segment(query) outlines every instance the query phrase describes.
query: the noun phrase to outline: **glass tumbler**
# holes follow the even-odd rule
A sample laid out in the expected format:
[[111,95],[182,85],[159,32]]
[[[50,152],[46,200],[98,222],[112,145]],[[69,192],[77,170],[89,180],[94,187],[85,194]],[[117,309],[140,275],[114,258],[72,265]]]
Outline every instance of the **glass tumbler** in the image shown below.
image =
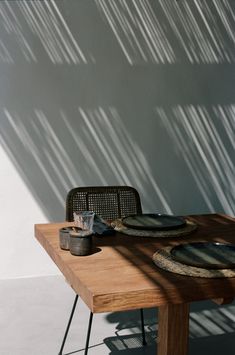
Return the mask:
[[80,212],[75,212],[73,213],[74,217],[74,221],[75,225],[83,230],[90,231],[92,232],[93,228],[94,220],[95,213],[91,211],[82,211]]

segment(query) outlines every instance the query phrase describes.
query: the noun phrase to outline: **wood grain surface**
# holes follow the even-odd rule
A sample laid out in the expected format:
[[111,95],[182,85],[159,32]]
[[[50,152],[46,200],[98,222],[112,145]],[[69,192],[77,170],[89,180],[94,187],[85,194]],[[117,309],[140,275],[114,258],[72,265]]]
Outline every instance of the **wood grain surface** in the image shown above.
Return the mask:
[[184,304],[174,305],[171,304],[169,305],[159,307],[158,320],[159,318],[158,327],[159,328],[157,341],[158,343],[158,355],[186,355],[188,352],[188,344],[189,322],[189,304],[185,303]]
[[61,250],[59,246],[59,228],[73,224],[67,222],[48,224],[35,224],[35,235],[37,239],[64,275],[67,281],[82,298],[92,312],[102,312],[164,306],[181,304],[199,300],[222,298],[226,299],[235,297],[235,278],[225,279],[202,279],[179,275],[164,271],[155,266],[152,260],[153,253],[159,248],[166,245],[176,245],[183,242],[202,241],[214,241],[235,243],[235,222],[233,218],[223,215],[213,214],[209,215],[186,216],[199,225],[197,230],[191,234],[182,238],[155,239],[151,238],[132,237],[119,233],[113,236],[99,237],[93,237],[93,247],[92,254],[87,256],[72,256],[69,251]]

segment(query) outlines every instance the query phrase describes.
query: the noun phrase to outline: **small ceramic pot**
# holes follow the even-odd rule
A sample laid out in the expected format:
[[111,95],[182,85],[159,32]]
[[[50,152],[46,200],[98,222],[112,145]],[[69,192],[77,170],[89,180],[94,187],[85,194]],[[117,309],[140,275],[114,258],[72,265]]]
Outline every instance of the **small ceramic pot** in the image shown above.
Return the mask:
[[60,248],[64,250],[69,250],[70,234],[70,232],[78,232],[79,230],[79,228],[77,227],[64,227],[59,230],[59,234]]
[[70,241],[69,243],[70,253],[77,256],[83,256],[87,255],[91,253],[92,243],[92,237],[93,233],[91,231],[87,231],[81,230],[77,232],[70,232]]

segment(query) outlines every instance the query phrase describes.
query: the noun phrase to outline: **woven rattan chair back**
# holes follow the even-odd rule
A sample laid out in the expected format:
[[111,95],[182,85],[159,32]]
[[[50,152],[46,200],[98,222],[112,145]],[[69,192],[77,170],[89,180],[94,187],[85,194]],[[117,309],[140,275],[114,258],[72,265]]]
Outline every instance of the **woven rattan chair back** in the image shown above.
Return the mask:
[[139,194],[135,188],[127,186],[101,186],[99,187],[77,187],[70,190],[67,196],[66,203],[66,221],[73,221],[73,212],[82,211],[88,210],[93,211],[97,214],[102,218],[106,220],[111,220],[124,217],[133,214],[141,214],[142,210],[140,198]]
[[[76,187],[69,191],[66,201],[66,220],[70,222],[73,221],[73,212],[84,211],[86,210],[93,211],[105,220],[111,220],[124,217],[133,214],[142,214],[142,209],[139,194],[134,188],[127,186],[103,186],[99,187]],[[78,294],[76,294],[74,302],[65,333],[59,353],[59,355],[62,355],[63,349],[66,341],[70,326],[76,306],[78,298]],[[84,355],[88,354],[89,343],[93,314],[91,311],[90,314],[89,323],[87,333],[85,349]],[[144,320],[143,309],[140,309],[140,314],[143,345],[146,345],[144,325]]]

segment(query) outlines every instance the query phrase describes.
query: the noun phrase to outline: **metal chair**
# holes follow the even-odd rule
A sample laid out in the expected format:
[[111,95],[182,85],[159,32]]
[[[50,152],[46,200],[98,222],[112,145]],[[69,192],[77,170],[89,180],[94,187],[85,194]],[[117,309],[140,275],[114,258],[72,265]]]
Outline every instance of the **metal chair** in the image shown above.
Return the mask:
[[[66,221],[73,221],[73,212],[77,211],[88,210],[93,211],[102,218],[106,220],[111,220],[124,217],[133,214],[141,214],[142,210],[140,198],[136,189],[128,186],[103,186],[99,187],[77,187],[69,191],[66,201]],[[62,355],[63,350],[70,326],[77,303],[78,295],[76,294],[72,309],[66,329],[60,350],[59,355]],[[93,317],[93,313],[90,311],[90,315],[87,334],[85,349],[84,355],[87,355],[88,351],[90,335]],[[146,345],[144,322],[143,309],[140,309],[142,336],[142,341],[143,345]]]

